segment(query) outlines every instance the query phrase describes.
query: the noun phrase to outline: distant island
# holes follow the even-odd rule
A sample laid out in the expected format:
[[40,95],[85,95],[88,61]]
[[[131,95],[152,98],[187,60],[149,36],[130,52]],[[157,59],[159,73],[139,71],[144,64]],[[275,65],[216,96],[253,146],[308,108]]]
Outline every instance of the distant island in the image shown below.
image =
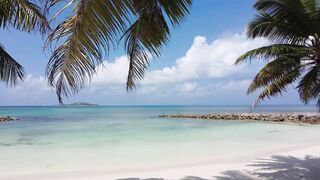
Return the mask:
[[85,102],[76,102],[74,103],[69,104],[66,106],[98,106],[98,104],[93,104]]

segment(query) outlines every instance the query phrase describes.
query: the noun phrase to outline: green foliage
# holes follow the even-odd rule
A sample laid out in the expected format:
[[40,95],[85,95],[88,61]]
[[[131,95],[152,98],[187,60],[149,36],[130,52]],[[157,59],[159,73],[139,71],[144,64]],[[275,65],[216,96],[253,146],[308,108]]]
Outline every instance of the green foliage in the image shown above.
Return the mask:
[[267,38],[271,41],[272,45],[252,50],[239,57],[236,62],[237,65],[247,60],[262,59],[269,63],[263,68],[260,71],[253,80],[248,90],[249,94],[261,88],[263,89],[256,102],[258,104],[260,100],[283,94],[289,85],[297,81],[299,85],[297,87],[301,99],[305,104],[315,99],[320,110],[320,40],[319,36],[320,32],[320,3],[316,0],[258,0],[254,6],[258,13],[255,19],[248,25],[248,36],[252,38],[261,37]]
[[[112,0],[108,1],[92,0],[80,0],[76,1],[70,0],[58,10],[57,15],[72,6],[71,15],[57,26],[49,36],[46,46],[50,46],[54,43],[53,53],[47,67],[47,73],[50,85],[56,88],[60,103],[62,103],[62,97],[79,92],[90,79],[95,72],[97,65],[102,62],[103,55],[108,54],[111,48],[118,44],[120,40],[124,40],[125,48],[130,62],[127,83],[127,89],[129,90],[135,87],[137,81],[141,80],[144,76],[145,71],[148,67],[150,56],[160,57],[162,51],[162,47],[168,42],[170,35],[170,26],[167,21],[174,27],[180,24],[183,19],[187,15],[192,4],[192,0],[177,0],[173,1],[163,0]],[[47,1],[48,8],[55,6],[60,0]]]
[[34,2],[29,1],[25,0],[0,0],[0,27],[3,28],[11,27],[23,31],[30,32],[35,30],[44,33],[49,29],[49,25],[47,21],[45,16],[44,16],[40,7]]
[[0,80],[5,82],[8,86],[12,86],[16,84],[18,80],[22,80],[24,76],[24,70],[22,66],[18,63],[6,52],[4,48],[0,45]]
[[[44,34],[50,29],[49,24],[45,16],[53,8],[58,9],[52,17],[52,21],[58,16],[65,11],[70,11],[68,17],[57,25],[49,35],[45,47],[53,49],[53,52],[49,60],[46,71],[50,85],[55,88],[60,103],[62,103],[62,97],[79,92],[90,80],[95,72],[98,65],[102,63],[103,57],[109,53],[111,48],[114,48],[118,44],[120,40],[124,40],[125,48],[129,58],[130,63],[127,84],[127,89],[130,90],[136,86],[136,82],[142,79],[147,68],[151,56],[159,57],[162,52],[162,47],[168,42],[170,35],[170,23],[174,28],[181,23],[185,16],[189,14],[189,10],[192,4],[192,0],[177,0],[173,1],[163,0],[73,0],[64,1],[60,0],[0,0],[0,27],[4,29],[9,27],[28,32],[39,31]],[[0,50],[0,79],[10,85],[15,85],[18,79],[22,80],[24,76],[23,68],[1,47]],[[37,3],[41,3],[43,8],[42,10]]]
[[[26,0],[0,0],[0,28],[6,29],[7,28],[14,28],[26,32],[39,31],[44,34],[49,29],[49,25],[47,21],[40,8],[33,2]],[[5,51],[4,47],[0,44],[0,81],[4,81],[7,85],[14,86],[18,81],[23,79],[25,73],[21,65]]]

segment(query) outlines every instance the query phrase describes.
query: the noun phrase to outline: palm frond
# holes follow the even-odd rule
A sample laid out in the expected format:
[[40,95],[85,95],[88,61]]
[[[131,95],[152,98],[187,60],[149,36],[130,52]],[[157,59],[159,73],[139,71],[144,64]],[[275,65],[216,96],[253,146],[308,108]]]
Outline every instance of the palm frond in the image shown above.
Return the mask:
[[[72,4],[75,4],[73,9],[74,15],[70,16],[67,20],[59,24],[55,30],[50,34],[47,43],[47,47],[52,45],[55,42],[54,52],[50,59],[47,69],[47,73],[50,85],[56,88],[59,101],[62,102],[61,97],[76,93],[88,82],[95,71],[95,67],[102,62],[102,56],[108,53],[110,49],[121,39],[125,39],[125,47],[130,59],[130,64],[128,76],[127,89],[135,88],[135,82],[143,78],[144,73],[148,66],[150,55],[156,56],[160,56],[162,50],[162,46],[167,43],[170,35],[169,26],[166,21],[170,21],[173,26],[177,26],[189,12],[192,0],[178,0],[174,1],[158,0],[113,0],[109,1],[91,0],[80,0],[76,3],[71,0],[57,12],[58,14]],[[61,0],[48,0],[48,8],[56,5]],[[63,43],[59,42],[63,39]]]
[[304,75],[304,76],[301,80],[298,86],[297,86],[300,96],[304,103],[308,103],[310,100],[314,100],[320,97],[320,70],[318,66],[313,66],[310,71]]
[[171,1],[163,0],[159,0],[159,4],[160,3],[163,10],[170,20],[172,24],[173,25],[175,26],[180,24],[184,19],[188,14],[189,16],[191,5],[192,7],[193,0],[179,0]]
[[40,32],[44,34],[45,33],[50,29],[49,24],[45,16],[42,12],[41,8],[36,4],[30,1],[26,0],[1,0],[0,7],[0,26],[1,28],[12,27],[22,31],[30,32],[35,30],[39,30]]
[[317,10],[319,7],[319,1],[317,0],[304,0],[300,2],[303,4],[303,8],[304,7],[307,14],[314,14],[319,10]]
[[[320,111],[320,97],[319,52],[319,48],[320,40],[319,36],[320,28],[320,2],[317,0],[258,0],[254,6],[258,13],[255,19],[248,25],[248,36],[252,38],[261,37],[267,38],[271,41],[272,45],[252,50],[244,54],[237,59],[236,64],[239,64],[247,60],[260,59],[267,61],[271,60],[254,78],[248,89],[248,94],[253,92],[260,88],[264,87],[264,89],[257,99],[257,103],[267,97],[276,96],[285,92],[288,85],[292,83],[305,74],[302,78],[297,87],[302,101],[308,103],[309,101],[318,99],[318,106]],[[309,68],[309,72],[305,73]]]
[[127,80],[127,90],[131,89],[135,87],[135,82],[142,79],[144,76],[145,71],[148,67],[149,63],[149,58],[148,53],[159,57],[162,50],[162,45],[168,41],[168,37],[170,32],[169,28],[166,22],[160,5],[157,0],[153,0],[149,1],[135,1],[134,4],[135,14],[139,17],[128,29],[125,33],[123,37],[125,41],[126,50],[129,56],[129,70]]
[[271,59],[278,58],[279,56],[283,56],[288,55],[292,56],[292,54],[296,54],[302,57],[307,56],[309,55],[311,51],[308,47],[303,45],[281,44],[272,44],[272,45],[259,48],[249,51],[241,56],[236,60],[235,64],[240,64],[247,60],[251,61],[251,60],[255,59],[253,60],[261,59],[267,61]]
[[[261,87],[267,86],[267,87],[272,83],[276,82],[280,79],[285,79],[285,77],[289,74],[295,75],[299,75],[298,73],[300,70],[300,63],[299,58],[291,57],[286,57],[282,56],[274,60],[269,63],[259,71],[259,72],[255,77],[249,87],[247,93],[249,94]],[[276,87],[275,83],[274,88]]]
[[126,49],[129,57],[130,62],[128,75],[127,82],[127,91],[136,87],[136,82],[142,79],[149,64],[149,53],[153,56],[159,57],[162,52],[162,46],[168,42],[170,35],[170,30],[169,26],[166,21],[167,16],[173,26],[177,26],[189,12],[189,9],[192,3],[192,0],[179,0],[175,1],[157,0],[143,0],[141,1],[135,0],[133,5],[134,9],[134,13],[137,17],[137,19],[127,30],[124,35]]
[[77,92],[82,88],[91,77],[95,71],[96,65],[102,62],[103,53],[108,53],[109,49],[117,41],[116,37],[124,30],[125,24],[125,20],[129,18],[128,15],[129,4],[125,1],[111,1],[89,0],[79,0],[74,6],[75,14],[71,16],[65,21],[58,25],[56,29],[50,34],[47,42],[47,46],[54,42],[59,42],[60,39],[66,39],[59,47],[55,49],[48,63],[46,73],[47,73],[50,85],[56,88],[60,103],[62,103],[62,96],[68,96]]
[[260,103],[260,101],[265,99],[266,98],[270,99],[270,97],[274,97],[278,95],[280,95],[287,90],[287,86],[291,84],[295,81],[297,80],[300,75],[300,73],[299,69],[293,69],[293,70],[289,72],[278,77],[265,86],[264,87],[263,91],[260,94],[254,104],[254,106],[255,106]]
[[309,35],[307,32],[306,34],[303,27],[298,27],[295,23],[291,23],[291,24],[286,21],[282,19],[278,19],[268,14],[264,13],[260,13],[258,16],[257,14],[255,19],[249,23],[247,33],[250,38],[263,37],[264,37],[268,38],[271,42],[287,44],[292,44],[290,43],[298,44],[302,44],[308,39]]
[[255,3],[254,8],[261,12],[267,13],[268,14],[276,19],[281,21],[285,21],[288,25],[293,25],[293,24],[297,26],[301,29],[304,28],[306,32],[307,31],[309,32],[313,30],[313,28],[308,23],[309,17],[306,9],[304,5],[303,0],[259,0]]
[[19,80],[23,80],[25,73],[23,67],[12,58],[5,50],[2,46],[1,44],[0,47],[0,81],[1,81],[5,82],[8,86],[12,86],[16,85]]
[[[145,43],[148,43],[150,37],[142,34],[144,33],[140,31],[140,27],[144,22],[140,19],[131,26],[124,35],[126,48],[128,53],[129,53],[129,69],[127,79],[127,90],[131,89],[135,87],[135,82],[143,78],[144,76],[145,71],[148,67],[149,63],[149,59],[148,54],[144,48],[148,45],[144,46]],[[160,54],[160,50],[159,45],[155,46],[153,50],[154,54]]]

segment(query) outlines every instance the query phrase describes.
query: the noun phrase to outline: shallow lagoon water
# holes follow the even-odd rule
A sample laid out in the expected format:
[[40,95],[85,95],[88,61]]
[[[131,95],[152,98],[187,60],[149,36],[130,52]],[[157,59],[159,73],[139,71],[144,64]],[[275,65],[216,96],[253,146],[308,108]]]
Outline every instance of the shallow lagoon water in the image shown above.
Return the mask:
[[[320,135],[320,126],[308,126],[268,123],[254,122],[222,121],[216,121],[185,119],[169,119],[157,118],[161,114],[191,113],[236,112],[249,112],[250,106],[146,106],[124,107],[100,106],[96,107],[0,107],[0,114],[18,116],[20,120],[0,124],[0,164],[6,164],[0,167],[0,174],[69,171],[94,170],[120,171],[126,169],[148,169],[165,168],[212,163],[226,163],[258,156],[270,152],[282,151],[309,146],[317,143]],[[257,112],[315,112],[315,108],[311,106],[261,106],[256,109]]]

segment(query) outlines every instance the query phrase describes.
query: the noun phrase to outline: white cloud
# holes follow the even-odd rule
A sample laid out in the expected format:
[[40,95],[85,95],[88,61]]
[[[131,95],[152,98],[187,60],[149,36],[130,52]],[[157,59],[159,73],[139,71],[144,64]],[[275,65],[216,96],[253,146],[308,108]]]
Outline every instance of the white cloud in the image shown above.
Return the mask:
[[[260,66],[247,64],[236,66],[233,64],[239,56],[247,51],[267,44],[266,39],[247,39],[244,33],[219,38],[210,42],[203,36],[196,36],[188,51],[180,58],[173,61],[173,65],[147,72],[145,78],[139,85],[136,91],[126,93],[125,88],[129,63],[127,56],[121,56],[111,61],[106,61],[98,68],[98,72],[92,78],[91,85],[69,101],[78,100],[82,101],[87,100],[90,102],[113,104],[117,103],[126,104],[126,103],[135,104],[145,103],[150,104],[177,104],[181,103],[192,104],[201,104],[228,103],[226,98],[233,102],[233,98],[237,101],[245,99],[250,103],[251,99],[246,96],[246,89],[254,75]],[[25,82],[21,84],[15,89],[4,91],[19,102],[24,97],[32,102],[45,102],[47,96],[53,103],[57,102],[54,94],[47,85],[45,78],[41,76],[37,77],[31,75],[26,78]],[[5,102],[14,102],[10,99],[5,97]]]
[[[186,92],[190,92],[196,89],[197,84],[192,82],[205,79],[217,81],[227,78],[233,75],[237,75],[246,74],[251,71],[253,67],[246,64],[235,66],[234,63],[239,56],[247,51],[267,44],[266,39],[247,39],[245,33],[241,33],[217,39],[209,43],[206,38],[202,36],[196,36],[193,43],[184,56],[176,60],[174,64],[170,67],[165,67],[158,70],[148,71],[145,78],[142,82],[138,92],[143,93],[153,93],[161,88],[160,87],[174,84],[182,86],[182,91]],[[123,88],[125,86],[129,64],[127,56],[122,56],[117,58],[112,62],[105,61],[93,78],[92,83],[92,87],[96,88],[98,87],[102,88],[115,89],[120,86]]]
[[236,81],[232,80],[228,82],[224,83],[220,83],[220,88],[224,90],[228,90],[229,91],[237,89],[240,90],[246,89],[250,84],[252,80],[250,79],[243,79],[245,80],[240,80]]
[[0,105],[29,105],[40,104],[42,105],[51,104],[57,103],[57,99],[54,92],[49,86],[45,77],[41,76],[36,76],[29,74],[25,77],[25,78],[23,82],[18,83],[18,85],[14,87],[6,87],[1,85],[0,87],[1,91],[0,101]]
[[162,69],[149,72],[142,84],[153,85],[164,84],[182,82],[206,78],[211,79],[220,79],[231,75],[245,73],[248,71],[245,64],[237,66],[234,65],[235,60],[241,55],[247,51],[267,44],[266,39],[247,39],[244,33],[240,34],[236,34],[229,37],[220,38],[209,43],[205,37],[201,36],[195,37],[192,45],[186,54],[186,55],[176,60],[175,64],[170,67],[166,67]]
[[151,94],[159,92],[159,87],[155,86],[142,86],[138,91],[137,93],[140,94],[144,95],[149,94]]
[[190,92],[194,91],[197,87],[197,83],[192,82],[194,83],[187,82],[183,84],[181,91],[184,92]]
[[112,63],[107,62],[109,61],[104,61],[104,63],[98,67],[98,71],[97,72],[93,77],[92,82],[92,86],[123,86],[126,81],[128,68],[129,68],[129,64],[127,56],[121,56],[121,57],[114,59],[116,60]]
[[13,92],[11,93],[22,91],[32,93],[33,90],[36,89],[39,91],[44,92],[50,92],[51,90],[51,89],[48,85],[47,80],[45,77],[41,76],[34,76],[30,74],[29,74],[25,77],[24,81],[20,82],[16,87],[12,88],[10,88],[10,92]]

